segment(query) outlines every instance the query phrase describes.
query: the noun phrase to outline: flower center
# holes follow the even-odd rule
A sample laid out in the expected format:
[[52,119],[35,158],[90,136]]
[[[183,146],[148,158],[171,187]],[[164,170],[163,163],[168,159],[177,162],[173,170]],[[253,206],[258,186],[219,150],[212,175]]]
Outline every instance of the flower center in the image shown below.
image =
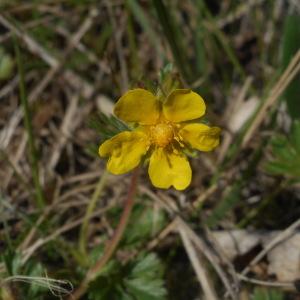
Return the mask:
[[174,136],[173,127],[169,124],[162,123],[153,126],[152,125],[150,129],[151,137],[151,141],[157,145],[161,147],[164,147],[169,144],[172,140]]

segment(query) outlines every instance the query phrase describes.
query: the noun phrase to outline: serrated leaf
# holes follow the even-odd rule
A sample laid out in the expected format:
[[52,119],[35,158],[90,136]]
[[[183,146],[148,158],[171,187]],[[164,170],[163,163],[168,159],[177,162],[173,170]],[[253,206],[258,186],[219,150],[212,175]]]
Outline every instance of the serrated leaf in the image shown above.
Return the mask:
[[289,137],[278,135],[273,138],[271,143],[272,147],[272,151],[274,158],[270,161],[266,163],[265,167],[266,171],[272,174],[293,177],[296,179],[300,176],[300,122],[295,120],[292,126],[291,131]]
[[135,243],[140,243],[154,235],[158,233],[163,227],[166,221],[165,213],[161,210],[155,210],[151,207],[140,205],[136,205],[132,214],[130,223],[129,223],[124,236],[124,243],[128,245]]
[[89,288],[88,299],[93,300],[121,299],[128,300],[165,300],[166,291],[164,287],[163,274],[163,270],[161,262],[158,259],[155,254],[149,254],[145,256],[141,254],[136,260],[125,265],[120,264],[116,261],[106,272],[102,272],[91,284]]
[[123,300],[135,300],[132,295],[128,294],[124,289],[125,288],[119,287],[119,293],[120,295],[118,299]]
[[[112,259],[100,270],[102,271],[98,274],[101,276],[105,276],[113,272],[120,267],[119,263],[116,260]],[[94,265],[99,258],[100,257],[103,255],[104,251],[104,246],[105,245],[101,244],[100,245],[94,248],[89,255],[89,261],[90,265]]]
[[126,286],[128,291],[132,294],[134,294],[135,298],[141,300],[161,300],[166,299],[167,292],[164,286],[164,282],[162,278],[162,266],[156,255],[152,253],[140,258],[138,262],[132,270],[130,278],[125,281]]
[[144,278],[135,278],[137,279],[127,280],[126,282],[126,286],[129,291],[130,292],[135,295],[135,298],[141,300],[161,300],[166,299],[166,291],[164,287],[163,286],[163,281],[160,279],[154,279],[150,281]]
[[131,275],[135,277],[146,277],[160,275],[162,272],[161,266],[160,262],[155,254],[151,253],[150,253],[136,264],[132,270]]

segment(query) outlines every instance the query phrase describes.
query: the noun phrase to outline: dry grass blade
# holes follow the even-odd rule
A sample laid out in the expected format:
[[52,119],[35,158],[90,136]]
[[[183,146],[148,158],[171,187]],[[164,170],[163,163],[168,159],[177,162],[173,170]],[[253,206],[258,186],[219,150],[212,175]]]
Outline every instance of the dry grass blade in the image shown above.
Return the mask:
[[300,219],[299,219],[293,223],[273,239],[269,242],[269,244],[265,246],[263,250],[257,254],[257,255],[241,273],[241,275],[245,275],[250,271],[252,267],[258,263],[270,250],[294,233],[295,229],[300,226]]
[[88,15],[79,28],[71,37],[68,45],[62,56],[60,62],[51,67],[51,68],[47,73],[45,76],[38,85],[34,88],[30,94],[29,99],[31,101],[38,98],[51,81],[55,78],[54,77],[61,68],[66,61],[66,60],[68,56],[80,41],[93,24],[94,19],[98,16],[98,11],[94,9],[91,9]]
[[[85,218],[86,217],[83,217],[79,219],[74,221],[69,222],[58,229],[48,236],[44,238],[40,238],[29,247],[23,250],[23,255],[22,262],[23,264],[40,248],[47,243],[55,239],[64,233],[80,225],[81,225]],[[93,213],[90,216],[91,219],[99,216],[108,210],[112,208],[111,207],[115,205],[115,203],[111,203],[109,206],[97,210]]]
[[4,15],[0,13],[0,22],[4,27],[8,29],[12,32],[19,38],[25,42],[25,43],[33,53],[35,53],[51,66],[56,66],[58,63],[55,58],[54,58],[39,44],[32,38],[23,31],[11,23]]
[[286,288],[290,289],[294,289],[294,284],[291,282],[276,282],[259,280],[247,277],[247,276],[237,273],[238,278],[243,281],[257,285],[269,287]]
[[195,249],[184,228],[185,227],[183,227],[179,225],[178,228],[181,238],[187,253],[194,269],[197,276],[199,282],[203,290],[205,296],[204,299],[208,300],[212,300],[217,299],[217,297],[216,292],[215,292],[209,279],[209,275],[208,274],[204,268],[204,265],[200,258],[201,257],[197,254]]
[[[77,94],[76,95],[68,97],[70,98],[70,103],[68,107],[61,126],[60,131],[61,135],[58,137],[58,141],[56,142],[51,156],[49,159],[48,169],[50,172],[50,174],[54,172],[54,169],[60,157],[62,151],[75,128],[78,123],[78,122],[74,122],[78,114],[78,108],[79,98]],[[78,117],[77,120],[78,121]]]
[[221,266],[220,258],[216,256],[207,246],[204,242],[190,227],[185,221],[178,217],[177,222],[182,225],[179,225],[185,228],[185,232],[190,236],[190,238],[193,242],[203,254],[212,265],[218,275],[226,288],[228,294],[230,295],[232,299],[236,299],[236,294],[232,287],[232,285],[229,281],[228,276]]
[[[60,61],[53,56],[43,47],[37,42],[28,34],[24,31],[18,28],[14,25],[6,18],[0,12],[0,22],[3,26],[11,31],[19,38],[23,41],[28,48],[29,51],[36,55],[37,55],[51,67],[50,73],[55,71],[51,77],[56,74],[56,70],[60,69]],[[91,97],[95,89],[71,70],[67,70],[63,72],[63,76],[70,85],[81,95],[87,99]],[[0,136],[1,146],[4,150],[8,145],[15,130],[22,118],[22,111],[19,107],[14,113],[11,118],[7,125],[3,128]],[[68,51],[72,50],[76,44],[74,44],[74,40],[80,38],[82,34],[82,29],[74,35],[73,40]],[[28,96],[29,100],[33,101],[36,100],[37,93],[34,89]],[[91,20],[88,17],[88,22],[84,23],[83,29],[87,28],[86,24],[89,25]],[[22,152],[23,154],[24,148]]]
[[219,258],[215,255],[195,232],[190,227],[181,217],[177,215],[176,211],[179,212],[178,208],[173,208],[177,206],[176,205],[169,196],[167,201],[158,196],[147,188],[143,187],[142,191],[150,197],[160,205],[174,218],[173,221],[175,221],[178,228],[183,228],[183,230],[189,237],[189,238],[207,259],[212,265],[218,275],[226,288],[228,293],[232,299],[236,299],[236,294],[233,289],[226,273],[221,266]]
[[53,296],[58,297],[65,296],[71,294],[73,290],[73,286],[71,282],[67,280],[62,280],[54,279],[46,277],[41,277],[27,276],[15,275],[17,276],[13,276],[5,278],[1,283],[0,281],[0,286],[12,282],[22,282],[30,284],[32,284],[49,289],[49,290]]
[[294,56],[283,74],[280,78],[275,86],[272,90],[271,93],[262,106],[259,111],[256,115],[252,123],[248,129],[243,139],[242,148],[246,147],[246,146],[263,121],[269,108],[274,105],[280,96],[289,84],[296,76],[300,69],[300,49]]

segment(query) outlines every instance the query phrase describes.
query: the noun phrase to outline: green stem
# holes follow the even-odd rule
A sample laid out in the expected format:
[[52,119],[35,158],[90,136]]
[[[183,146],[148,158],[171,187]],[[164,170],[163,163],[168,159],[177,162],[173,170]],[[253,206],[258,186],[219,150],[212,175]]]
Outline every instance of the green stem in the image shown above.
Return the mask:
[[134,205],[134,198],[136,190],[138,177],[138,173],[139,169],[135,169],[134,173],[133,173],[129,190],[125,203],[124,209],[120,220],[118,225],[112,238],[107,245],[104,253],[97,261],[89,270],[86,275],[85,279],[83,280],[78,288],[74,293],[70,295],[69,300],[75,300],[80,299],[82,295],[84,295],[88,287],[89,283],[95,279],[99,273],[110,259],[113,255],[124,233]]
[[43,193],[41,185],[39,180],[38,157],[34,138],[33,129],[31,121],[32,120],[25,88],[24,71],[21,56],[18,44],[16,39],[14,39],[14,43],[20,80],[19,81],[19,88],[20,98],[24,113],[24,121],[26,130],[28,135],[28,139],[30,155],[31,166],[32,172],[32,176],[35,188],[35,195],[36,203],[37,207],[41,209],[45,206],[45,202]]
[[106,183],[107,175],[108,175],[106,171],[104,171],[103,175],[102,175],[97,184],[94,192],[87,208],[82,225],[80,230],[79,245],[79,249],[84,258],[85,256],[86,258],[86,245],[88,229],[88,224],[92,214],[95,209],[98,199],[101,194]]

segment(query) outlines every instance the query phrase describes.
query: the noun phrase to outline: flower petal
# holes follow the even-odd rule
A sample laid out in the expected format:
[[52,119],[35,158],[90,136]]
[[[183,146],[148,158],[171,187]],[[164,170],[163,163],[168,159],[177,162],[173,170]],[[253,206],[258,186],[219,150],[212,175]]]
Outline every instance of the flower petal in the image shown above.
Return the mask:
[[175,122],[179,122],[191,120],[199,118],[205,114],[205,110],[206,108],[205,103],[201,96],[194,92],[190,90],[186,89],[176,89],[169,95],[166,101],[163,105],[163,112],[165,117],[170,121]]
[[123,95],[117,102],[115,106],[114,111],[115,115],[120,119],[126,122],[136,122],[143,125],[148,125],[155,124],[159,117],[160,113],[159,102],[154,95],[150,92],[146,90],[137,88],[137,89],[130,90]]
[[99,148],[99,155],[103,157],[109,157],[107,164],[107,168],[111,173],[116,174],[121,174],[125,173],[138,166],[142,157],[147,151],[149,147],[147,136],[144,132],[140,131],[125,131],[118,134],[112,138],[104,142]]
[[150,161],[149,168],[148,172],[153,185],[159,188],[164,188],[166,189],[173,185],[177,190],[182,190],[186,188],[190,184],[191,180],[192,173],[190,165],[185,155],[183,154],[176,154],[173,152],[169,152],[161,147],[155,149],[151,156]]
[[203,151],[210,151],[212,150],[219,145],[219,138],[221,130],[219,127],[210,127],[204,124],[195,123],[191,123],[184,126],[179,130],[179,134],[183,141],[187,143],[192,147],[198,150]]

